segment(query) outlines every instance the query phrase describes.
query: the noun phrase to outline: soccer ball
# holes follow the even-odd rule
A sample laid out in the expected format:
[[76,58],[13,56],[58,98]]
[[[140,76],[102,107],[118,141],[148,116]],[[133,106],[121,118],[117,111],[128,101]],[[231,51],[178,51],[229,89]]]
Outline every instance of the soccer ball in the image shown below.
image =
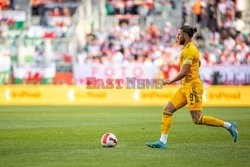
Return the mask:
[[107,147],[115,147],[117,144],[117,139],[115,135],[111,133],[107,133],[103,135],[101,139],[101,142],[102,146]]

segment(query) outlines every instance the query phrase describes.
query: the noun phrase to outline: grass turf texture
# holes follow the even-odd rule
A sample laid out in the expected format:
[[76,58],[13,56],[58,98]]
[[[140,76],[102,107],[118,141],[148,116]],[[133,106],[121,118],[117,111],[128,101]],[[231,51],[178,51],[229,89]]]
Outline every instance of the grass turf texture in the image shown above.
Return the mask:
[[[148,166],[182,166],[221,166],[249,166],[250,162],[250,108],[204,108],[204,115],[210,115],[230,121],[235,119],[238,123],[239,137],[238,143],[234,143],[229,133],[222,128],[193,125],[187,108],[181,109],[175,113],[169,139],[169,148],[165,150],[152,149],[145,146],[145,142],[158,140],[160,133],[160,124],[162,107],[0,107],[0,166],[8,167],[9,166],[35,166],[37,167],[44,166],[48,167],[53,166],[57,167],[62,166],[68,167],[73,166],[109,166],[139,166],[143,167]],[[105,148],[101,146],[100,141],[102,135],[107,132],[113,132],[118,138],[118,145],[114,148]]]

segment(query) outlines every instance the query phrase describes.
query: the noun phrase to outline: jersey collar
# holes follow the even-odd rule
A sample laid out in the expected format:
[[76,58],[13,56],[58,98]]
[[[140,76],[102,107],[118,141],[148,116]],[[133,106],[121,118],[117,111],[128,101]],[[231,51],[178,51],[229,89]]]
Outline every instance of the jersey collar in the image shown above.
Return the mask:
[[191,41],[182,49],[185,49],[190,46],[190,44],[194,43]]

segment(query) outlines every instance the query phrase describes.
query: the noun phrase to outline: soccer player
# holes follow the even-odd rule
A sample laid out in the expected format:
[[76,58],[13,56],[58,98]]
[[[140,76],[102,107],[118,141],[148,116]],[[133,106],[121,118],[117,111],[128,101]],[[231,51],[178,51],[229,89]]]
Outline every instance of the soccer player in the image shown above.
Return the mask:
[[203,85],[200,79],[198,74],[200,65],[199,54],[198,50],[192,41],[192,38],[197,29],[196,27],[192,27],[188,25],[183,25],[179,30],[177,37],[179,44],[184,46],[180,58],[180,70],[176,76],[172,79],[163,81],[164,85],[173,83],[180,80],[183,82],[181,87],[163,109],[162,121],[161,130],[161,136],[159,141],[153,142],[147,142],[146,145],[152,148],[167,148],[167,140],[169,132],[172,122],[172,116],[175,111],[181,108],[187,104],[190,111],[191,116],[194,123],[198,125],[205,125],[219,127],[223,127],[229,131],[233,138],[234,142],[237,142],[238,134],[236,126],[236,122],[226,122],[211,116],[202,116],[202,103]]

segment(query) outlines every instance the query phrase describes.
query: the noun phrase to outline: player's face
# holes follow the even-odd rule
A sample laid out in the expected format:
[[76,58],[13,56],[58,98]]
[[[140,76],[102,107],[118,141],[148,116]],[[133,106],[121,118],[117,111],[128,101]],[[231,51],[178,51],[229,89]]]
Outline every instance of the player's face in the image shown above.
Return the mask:
[[184,32],[181,31],[183,30],[179,30],[177,36],[178,41],[180,45],[184,45],[186,40],[185,37]]

